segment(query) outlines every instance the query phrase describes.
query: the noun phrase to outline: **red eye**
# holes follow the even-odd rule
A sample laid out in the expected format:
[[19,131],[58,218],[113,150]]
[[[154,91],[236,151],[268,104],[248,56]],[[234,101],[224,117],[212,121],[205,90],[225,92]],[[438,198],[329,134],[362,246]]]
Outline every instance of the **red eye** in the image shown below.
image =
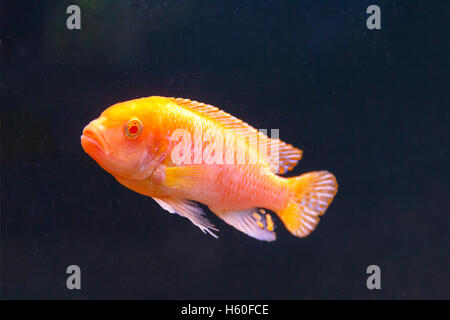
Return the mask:
[[136,125],[134,125],[129,128],[129,133],[133,135],[137,133],[139,129],[138,128]]
[[125,133],[126,137],[132,140],[137,138],[140,134],[142,132],[143,126],[141,122],[137,119],[131,119],[125,126]]

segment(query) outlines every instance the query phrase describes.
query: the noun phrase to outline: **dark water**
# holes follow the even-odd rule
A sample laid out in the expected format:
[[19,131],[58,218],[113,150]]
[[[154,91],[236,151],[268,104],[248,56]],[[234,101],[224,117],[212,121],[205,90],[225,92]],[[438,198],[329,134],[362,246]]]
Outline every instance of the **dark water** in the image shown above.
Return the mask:
[[[449,129],[449,6],[447,1],[193,1],[74,1],[3,2],[1,6],[2,36],[1,71],[2,90],[1,235],[1,296],[5,298],[321,298],[450,298]],[[336,175],[341,189],[316,230],[306,239],[293,238],[278,221],[278,240],[273,243],[259,242],[231,228],[208,211],[208,216],[220,229],[219,241],[202,233],[186,219],[166,213],[153,201],[124,188],[82,151],[80,140],[81,129],[108,106],[120,101],[151,95],[185,97],[215,105],[259,128],[280,128],[280,138],[304,150],[304,157],[292,175],[325,168]],[[78,3],[82,12],[82,30],[70,31],[66,28],[66,7]],[[381,6],[382,30],[366,29],[366,7],[372,3]],[[82,289],[70,291],[66,289],[67,265],[79,265],[82,271]],[[373,263],[381,268],[381,290],[366,289],[366,268]]]

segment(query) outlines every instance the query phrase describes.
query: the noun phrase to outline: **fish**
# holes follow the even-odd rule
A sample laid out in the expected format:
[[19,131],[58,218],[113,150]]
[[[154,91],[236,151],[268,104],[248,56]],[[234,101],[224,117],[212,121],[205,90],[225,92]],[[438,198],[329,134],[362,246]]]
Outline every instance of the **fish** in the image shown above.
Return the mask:
[[276,240],[275,220],[272,215],[280,220],[291,234],[300,238],[308,236],[316,227],[337,193],[338,185],[335,176],[327,170],[314,171],[291,177],[281,176],[293,169],[302,157],[303,151],[274,137],[269,137],[264,130],[258,130],[241,120],[212,105],[182,98],[151,96],[118,103],[109,107],[82,129],[81,144],[85,152],[122,185],[138,193],[152,198],[166,211],[177,214],[188,219],[203,232],[217,238],[218,229],[208,218],[199,204],[207,206],[216,216],[243,233],[258,240],[270,242]]

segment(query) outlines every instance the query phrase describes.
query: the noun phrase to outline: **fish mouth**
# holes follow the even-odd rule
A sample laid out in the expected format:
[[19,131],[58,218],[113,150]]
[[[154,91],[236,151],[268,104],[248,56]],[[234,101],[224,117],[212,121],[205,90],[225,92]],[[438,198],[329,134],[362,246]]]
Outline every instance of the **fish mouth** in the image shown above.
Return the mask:
[[86,152],[87,151],[91,148],[89,147],[94,147],[99,149],[104,153],[109,156],[109,150],[105,140],[101,132],[92,125],[89,125],[84,128],[81,138],[81,143]]

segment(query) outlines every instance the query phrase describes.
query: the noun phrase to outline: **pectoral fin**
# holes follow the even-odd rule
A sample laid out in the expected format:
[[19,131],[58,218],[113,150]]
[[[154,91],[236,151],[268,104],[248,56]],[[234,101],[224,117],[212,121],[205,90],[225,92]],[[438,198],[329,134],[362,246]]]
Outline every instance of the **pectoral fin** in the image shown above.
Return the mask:
[[218,236],[212,232],[219,230],[205,217],[202,208],[198,207],[196,203],[185,199],[159,198],[153,198],[162,208],[172,213],[176,213],[184,217],[189,219],[192,223],[198,227],[205,233],[209,233],[212,237],[218,238]]
[[193,166],[171,167],[167,167],[165,170],[165,176],[164,183],[167,187],[176,188],[191,188],[196,185],[203,182],[207,179],[211,178],[214,172],[213,168],[209,166],[205,165],[191,165]]

